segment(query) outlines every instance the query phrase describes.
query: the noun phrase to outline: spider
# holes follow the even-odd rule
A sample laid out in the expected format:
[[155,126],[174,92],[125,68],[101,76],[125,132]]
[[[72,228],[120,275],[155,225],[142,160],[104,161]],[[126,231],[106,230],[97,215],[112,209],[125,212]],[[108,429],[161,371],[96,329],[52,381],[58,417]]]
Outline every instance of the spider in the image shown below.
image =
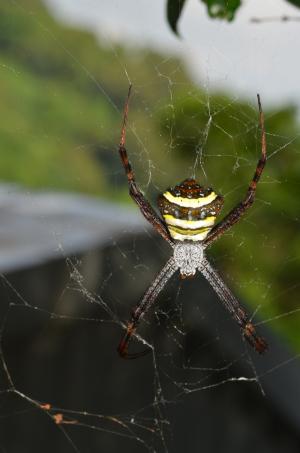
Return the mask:
[[138,304],[133,310],[124,335],[119,344],[118,351],[121,357],[127,359],[139,358],[152,350],[150,348],[136,353],[128,353],[129,343],[143,317],[154,303],[159,294],[173,274],[178,270],[182,278],[193,277],[197,270],[206,278],[222,302],[233,318],[238,324],[244,337],[259,354],[264,353],[268,347],[266,341],[258,335],[247,313],[206,258],[205,252],[208,247],[234,225],[254,202],[256,188],[266,162],[266,138],[264,124],[264,118],[259,94],[257,95],[261,133],[261,154],[255,172],[244,199],[231,210],[220,222],[215,225],[216,218],[222,208],[224,201],[223,197],[215,193],[212,188],[206,188],[198,184],[195,179],[187,179],[174,187],[168,189],[158,197],[158,205],[161,215],[160,217],[144,196],[135,181],[135,177],[125,147],[126,129],[131,89],[130,85],[124,109],[119,150],[120,157],[127,177],[130,195],[137,204],[146,220],[151,223],[157,232],[169,243],[173,250],[173,255],[158,274]]

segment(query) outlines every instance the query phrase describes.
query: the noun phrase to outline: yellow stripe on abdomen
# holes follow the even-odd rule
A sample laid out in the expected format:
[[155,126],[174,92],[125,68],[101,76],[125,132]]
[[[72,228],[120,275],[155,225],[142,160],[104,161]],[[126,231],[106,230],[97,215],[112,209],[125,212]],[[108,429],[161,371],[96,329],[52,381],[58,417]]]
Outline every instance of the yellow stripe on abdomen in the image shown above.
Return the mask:
[[199,220],[193,220],[179,219],[169,214],[168,214],[163,215],[163,216],[168,226],[177,226],[183,229],[189,229],[194,230],[205,227],[213,226],[215,222],[216,217],[212,216],[206,217],[205,219]]
[[211,229],[211,227],[206,227],[195,229],[186,229],[178,227],[172,226],[167,226],[171,236],[174,240],[184,241],[185,240],[197,241],[204,240],[208,234]]
[[178,206],[189,208],[199,208],[209,204],[216,199],[218,195],[214,192],[212,192],[208,195],[204,197],[194,198],[190,198],[180,197],[172,195],[169,191],[168,191],[163,194],[163,195],[168,201]]

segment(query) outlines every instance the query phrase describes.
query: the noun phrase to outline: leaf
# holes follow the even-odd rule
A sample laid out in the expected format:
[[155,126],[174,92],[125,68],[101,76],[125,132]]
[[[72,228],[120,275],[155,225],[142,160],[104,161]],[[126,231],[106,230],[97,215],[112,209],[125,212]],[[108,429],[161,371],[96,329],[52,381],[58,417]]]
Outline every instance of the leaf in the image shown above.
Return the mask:
[[288,2],[298,7],[300,7],[300,0],[287,0]]
[[177,24],[180,16],[181,14],[186,0],[168,0],[167,3],[167,17],[169,24],[174,32],[178,34],[177,28]]
[[[241,0],[202,0],[203,2],[207,4],[209,16],[213,18],[218,18],[225,19],[229,21],[233,20],[236,11],[241,5]],[[295,0],[290,0],[293,1],[297,1]],[[297,2],[300,3],[300,0]]]

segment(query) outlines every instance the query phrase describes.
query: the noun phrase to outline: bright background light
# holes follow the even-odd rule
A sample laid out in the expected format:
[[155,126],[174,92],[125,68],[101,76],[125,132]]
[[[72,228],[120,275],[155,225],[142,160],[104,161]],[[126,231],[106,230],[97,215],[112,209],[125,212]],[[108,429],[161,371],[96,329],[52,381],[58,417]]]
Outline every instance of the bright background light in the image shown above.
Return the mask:
[[259,25],[249,21],[254,17],[300,16],[298,9],[281,0],[249,0],[244,2],[232,23],[209,19],[205,6],[198,0],[187,0],[179,25],[180,39],[176,38],[167,24],[165,12],[166,1],[132,0],[128,1],[118,0],[47,0],[47,4],[55,15],[63,21],[92,30],[99,38],[103,44],[111,45],[115,43],[131,46],[148,47],[170,56],[178,53],[185,62],[188,70],[196,83],[213,88],[225,88],[236,94],[253,98],[257,92],[261,92],[265,101],[269,103],[292,102],[300,106],[300,90],[299,86],[300,60],[295,53],[295,44],[298,40],[300,29],[300,22],[284,22],[276,21]]

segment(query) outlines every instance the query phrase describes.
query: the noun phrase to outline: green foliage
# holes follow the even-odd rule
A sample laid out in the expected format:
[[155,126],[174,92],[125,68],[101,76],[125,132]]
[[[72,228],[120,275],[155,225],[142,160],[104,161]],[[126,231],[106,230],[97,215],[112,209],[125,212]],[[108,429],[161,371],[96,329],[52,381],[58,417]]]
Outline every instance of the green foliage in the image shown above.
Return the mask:
[[[237,10],[241,5],[241,0],[200,0],[207,5],[207,10],[210,17],[213,18],[225,19],[229,21],[233,20]],[[178,34],[177,26],[184,6],[187,0],[167,0],[167,19],[170,26],[173,31]]]
[[[210,17],[213,18],[224,19],[228,21],[232,21],[235,17],[236,12],[240,8],[242,4],[242,0],[200,0],[207,5],[207,10]],[[183,8],[184,4],[187,4],[186,0],[167,0],[167,19],[170,26],[173,31],[178,35],[178,29],[177,31],[178,24]],[[300,0],[285,0],[295,6],[300,7]]]
[[[55,22],[38,0],[20,0],[17,4],[13,2],[3,2],[0,7],[0,68],[1,74],[0,133],[1,155],[0,178],[6,181],[18,182],[29,187],[46,187],[100,194],[112,197],[124,198],[120,189],[121,171],[116,150],[119,137],[122,110],[128,87],[122,66],[118,62],[126,59],[127,72],[133,75],[138,74],[139,83],[143,85],[143,103],[152,98],[159,99],[166,92],[163,81],[153,89],[152,82],[162,58],[153,54],[141,52],[132,52],[130,58],[125,49],[117,48],[113,51],[101,47],[90,33],[64,27]],[[145,129],[149,119],[145,110],[136,111],[135,102],[131,102],[130,121],[135,121]],[[137,152],[137,144],[132,143],[132,154]],[[167,72],[169,63],[164,66]]]
[[287,1],[295,6],[300,7],[300,0],[287,0]]
[[202,0],[203,2],[207,4],[208,12],[210,16],[210,17],[215,18],[225,19],[229,21],[233,20],[236,11],[240,6],[242,1],[238,0]]
[[186,0],[178,0],[176,1],[172,0],[168,0],[167,3],[167,17],[169,24],[174,32],[177,34],[177,24]]

